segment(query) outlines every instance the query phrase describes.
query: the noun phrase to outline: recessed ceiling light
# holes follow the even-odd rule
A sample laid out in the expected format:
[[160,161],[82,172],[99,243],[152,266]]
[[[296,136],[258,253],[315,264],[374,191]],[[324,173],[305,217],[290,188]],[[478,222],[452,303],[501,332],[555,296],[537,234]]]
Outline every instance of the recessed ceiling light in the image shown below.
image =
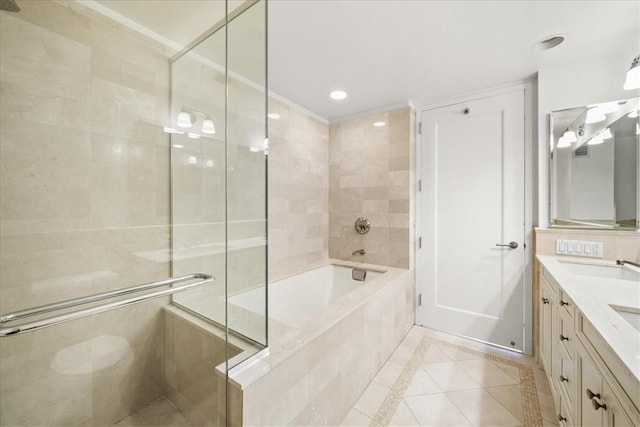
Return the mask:
[[335,90],[337,91],[333,91],[330,93],[330,97],[335,100],[342,100],[346,98],[347,97],[347,93],[345,91],[339,90]]
[[373,123],[373,126],[378,127],[382,127],[386,125],[386,122],[382,121],[378,121]]
[[559,34],[555,35],[549,36],[538,42],[533,45],[532,49],[539,51],[543,51],[551,49],[559,45],[564,42],[566,36]]
[[272,119],[277,120],[281,117],[279,114],[275,113],[270,113],[269,112],[268,117]]

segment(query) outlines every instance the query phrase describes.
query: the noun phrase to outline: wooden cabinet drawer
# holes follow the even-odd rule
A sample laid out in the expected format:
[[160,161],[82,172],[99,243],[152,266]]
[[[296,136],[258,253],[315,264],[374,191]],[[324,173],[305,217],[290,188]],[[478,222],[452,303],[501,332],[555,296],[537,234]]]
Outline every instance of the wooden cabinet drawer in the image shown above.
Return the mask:
[[560,309],[558,312],[558,320],[557,339],[562,349],[572,358],[575,352],[575,326],[573,317],[566,313],[566,310]]

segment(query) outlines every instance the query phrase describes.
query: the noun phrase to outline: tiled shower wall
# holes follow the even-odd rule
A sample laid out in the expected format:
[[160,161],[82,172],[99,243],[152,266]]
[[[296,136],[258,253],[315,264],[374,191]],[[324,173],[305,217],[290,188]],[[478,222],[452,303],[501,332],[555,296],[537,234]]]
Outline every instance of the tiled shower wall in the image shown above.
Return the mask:
[[[410,106],[388,112],[337,123],[330,126],[329,137],[330,144],[329,168],[330,180],[329,203],[329,257],[403,268],[411,268],[412,221],[411,199],[413,175],[412,159],[414,147],[413,138],[413,113]],[[367,217],[371,224],[371,231],[363,236],[354,230],[354,221],[361,216]],[[354,250],[365,249],[366,255],[352,255]],[[379,121],[385,122],[386,126],[376,127],[372,124]]]
[[[408,107],[329,125],[298,109],[270,97],[269,112],[280,114],[280,119],[269,119],[269,279],[306,270],[310,266],[330,258],[350,260],[404,268],[411,268],[411,255],[413,212],[411,190],[413,183],[414,165],[413,111]],[[363,236],[356,233],[353,223],[360,216],[366,216],[372,223],[371,231]],[[367,252],[364,256],[352,255],[353,251],[362,248]],[[375,121],[385,121],[385,127],[373,127]]]
[[328,259],[328,239],[329,219],[328,210],[329,188],[329,160],[328,125],[304,112],[281,102],[272,97],[269,101],[269,112],[279,114],[279,119],[269,119],[269,171],[268,175],[269,195],[269,278],[277,278],[287,274],[303,271],[309,266]]
[[[161,128],[168,110],[169,52],[115,23],[72,2],[20,0],[21,13],[0,13],[1,120],[0,135],[0,242],[2,249],[0,276],[0,309],[1,313],[168,277],[170,273],[168,261],[149,259],[144,253],[169,249],[169,139]],[[110,424],[161,395],[162,318],[159,309],[167,299],[110,312],[19,336],[0,339],[0,425],[46,425]]]

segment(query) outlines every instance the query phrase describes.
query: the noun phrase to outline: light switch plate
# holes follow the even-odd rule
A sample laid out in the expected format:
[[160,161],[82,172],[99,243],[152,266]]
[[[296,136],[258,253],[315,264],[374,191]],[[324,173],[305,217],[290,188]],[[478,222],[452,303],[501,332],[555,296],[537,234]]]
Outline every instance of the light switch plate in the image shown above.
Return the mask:
[[586,241],[576,240],[556,239],[556,255],[566,255],[597,258],[603,258],[604,252],[604,243],[596,241]]

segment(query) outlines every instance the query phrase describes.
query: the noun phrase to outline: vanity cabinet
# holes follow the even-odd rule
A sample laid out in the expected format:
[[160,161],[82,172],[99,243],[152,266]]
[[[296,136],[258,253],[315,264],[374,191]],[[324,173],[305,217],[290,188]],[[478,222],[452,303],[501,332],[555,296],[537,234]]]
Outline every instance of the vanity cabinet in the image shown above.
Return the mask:
[[579,346],[577,350],[577,358],[578,376],[581,382],[579,395],[580,401],[580,412],[579,417],[582,426],[607,426],[611,427],[616,426],[630,426],[634,425],[631,420],[622,407],[622,402],[617,397],[612,388],[604,378],[595,363],[583,347]]
[[540,309],[540,361],[549,380],[557,411],[557,420],[561,426],[640,426],[640,393],[635,382],[629,378],[616,379],[610,368],[615,361],[615,354],[599,336],[593,327],[574,304],[571,298],[546,270],[541,264],[539,279],[541,300]]

